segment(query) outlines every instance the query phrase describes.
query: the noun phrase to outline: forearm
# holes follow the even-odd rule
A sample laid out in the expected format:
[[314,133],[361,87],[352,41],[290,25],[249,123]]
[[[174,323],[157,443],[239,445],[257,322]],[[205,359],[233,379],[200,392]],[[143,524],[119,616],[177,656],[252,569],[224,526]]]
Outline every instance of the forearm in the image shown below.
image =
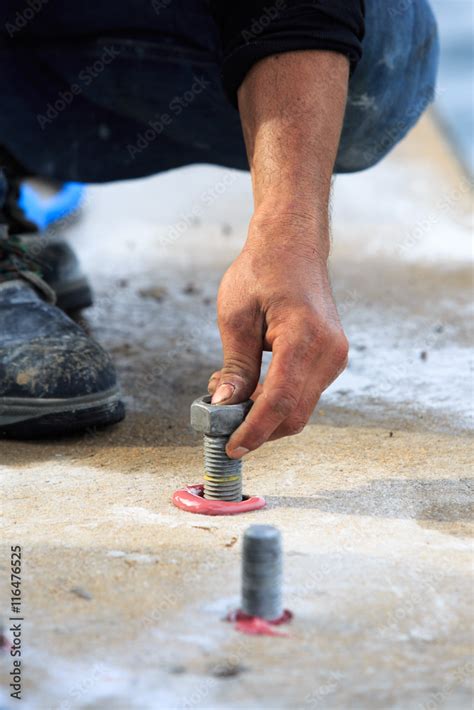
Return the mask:
[[[256,64],[245,78],[238,92],[239,108],[253,184],[255,220],[291,220],[293,233],[299,224],[304,225],[315,224],[316,231],[301,228],[301,234],[288,235],[288,239],[319,240],[318,249],[323,252],[328,250],[327,221],[331,179],[339,142],[346,101],[349,70],[349,62],[343,55],[324,51],[301,51],[271,56]],[[250,232],[253,238],[258,238],[258,229]],[[283,240],[286,230],[277,230]]]
[[[239,458],[268,440],[299,432],[307,422],[321,394],[345,366],[348,347],[331,293],[326,264],[329,250],[328,207],[331,179],[343,119],[348,79],[348,61],[341,55],[319,51],[303,51],[271,56],[254,65],[239,89],[238,100],[252,177],[255,207],[244,249],[225,274],[219,290],[218,315],[224,353],[224,366],[212,379],[209,386],[213,403],[237,403],[253,395],[255,403],[245,421],[231,437],[226,449],[229,456]],[[263,384],[257,388],[264,349],[272,351],[272,360]]]

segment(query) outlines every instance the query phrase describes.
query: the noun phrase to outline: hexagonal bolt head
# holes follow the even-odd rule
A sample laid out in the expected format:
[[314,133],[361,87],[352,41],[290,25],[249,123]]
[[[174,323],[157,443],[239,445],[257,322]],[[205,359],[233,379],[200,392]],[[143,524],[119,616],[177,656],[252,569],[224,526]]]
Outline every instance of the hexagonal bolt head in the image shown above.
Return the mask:
[[242,403],[231,405],[211,405],[211,395],[206,395],[195,400],[191,406],[191,425],[196,431],[201,432],[207,436],[230,436],[240,425],[244,420],[253,403],[250,399]]

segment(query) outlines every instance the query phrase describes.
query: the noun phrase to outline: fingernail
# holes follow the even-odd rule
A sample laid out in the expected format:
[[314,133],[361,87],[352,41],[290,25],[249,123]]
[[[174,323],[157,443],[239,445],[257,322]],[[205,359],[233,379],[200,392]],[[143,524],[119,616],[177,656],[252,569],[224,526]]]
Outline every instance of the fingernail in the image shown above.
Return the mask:
[[234,393],[235,389],[235,385],[228,383],[222,383],[218,388],[212,397],[211,404],[218,404],[227,400],[231,398]]
[[233,450],[231,454],[231,458],[235,459],[237,458],[241,458],[248,453],[249,453],[249,449],[248,449],[244,447],[237,447],[237,448]]

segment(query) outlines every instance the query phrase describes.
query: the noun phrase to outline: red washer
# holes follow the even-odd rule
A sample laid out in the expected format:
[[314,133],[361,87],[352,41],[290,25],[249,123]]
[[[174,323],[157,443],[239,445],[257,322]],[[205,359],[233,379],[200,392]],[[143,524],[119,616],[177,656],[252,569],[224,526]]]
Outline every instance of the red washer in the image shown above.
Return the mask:
[[233,515],[258,510],[266,506],[266,502],[263,497],[255,496],[246,498],[238,502],[230,502],[218,500],[208,500],[203,497],[204,489],[204,484],[195,484],[176,490],[171,499],[174,505],[188,512],[207,515]]

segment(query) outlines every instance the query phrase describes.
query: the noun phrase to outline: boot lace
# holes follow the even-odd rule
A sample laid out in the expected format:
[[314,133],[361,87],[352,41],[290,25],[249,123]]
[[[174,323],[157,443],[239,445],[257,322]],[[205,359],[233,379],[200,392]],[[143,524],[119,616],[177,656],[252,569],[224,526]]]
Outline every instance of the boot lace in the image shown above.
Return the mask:
[[43,299],[52,304],[56,303],[56,295],[54,291],[43,279],[41,275],[42,271],[42,263],[40,259],[32,253],[32,249],[24,244],[18,236],[14,235],[9,235],[5,226],[0,224],[0,285],[5,282],[21,279],[31,285],[41,294]]
[[20,278],[26,273],[33,274],[41,278],[41,260],[33,254],[31,249],[21,242],[18,236],[9,234],[6,226],[0,225],[0,283],[6,281]]

